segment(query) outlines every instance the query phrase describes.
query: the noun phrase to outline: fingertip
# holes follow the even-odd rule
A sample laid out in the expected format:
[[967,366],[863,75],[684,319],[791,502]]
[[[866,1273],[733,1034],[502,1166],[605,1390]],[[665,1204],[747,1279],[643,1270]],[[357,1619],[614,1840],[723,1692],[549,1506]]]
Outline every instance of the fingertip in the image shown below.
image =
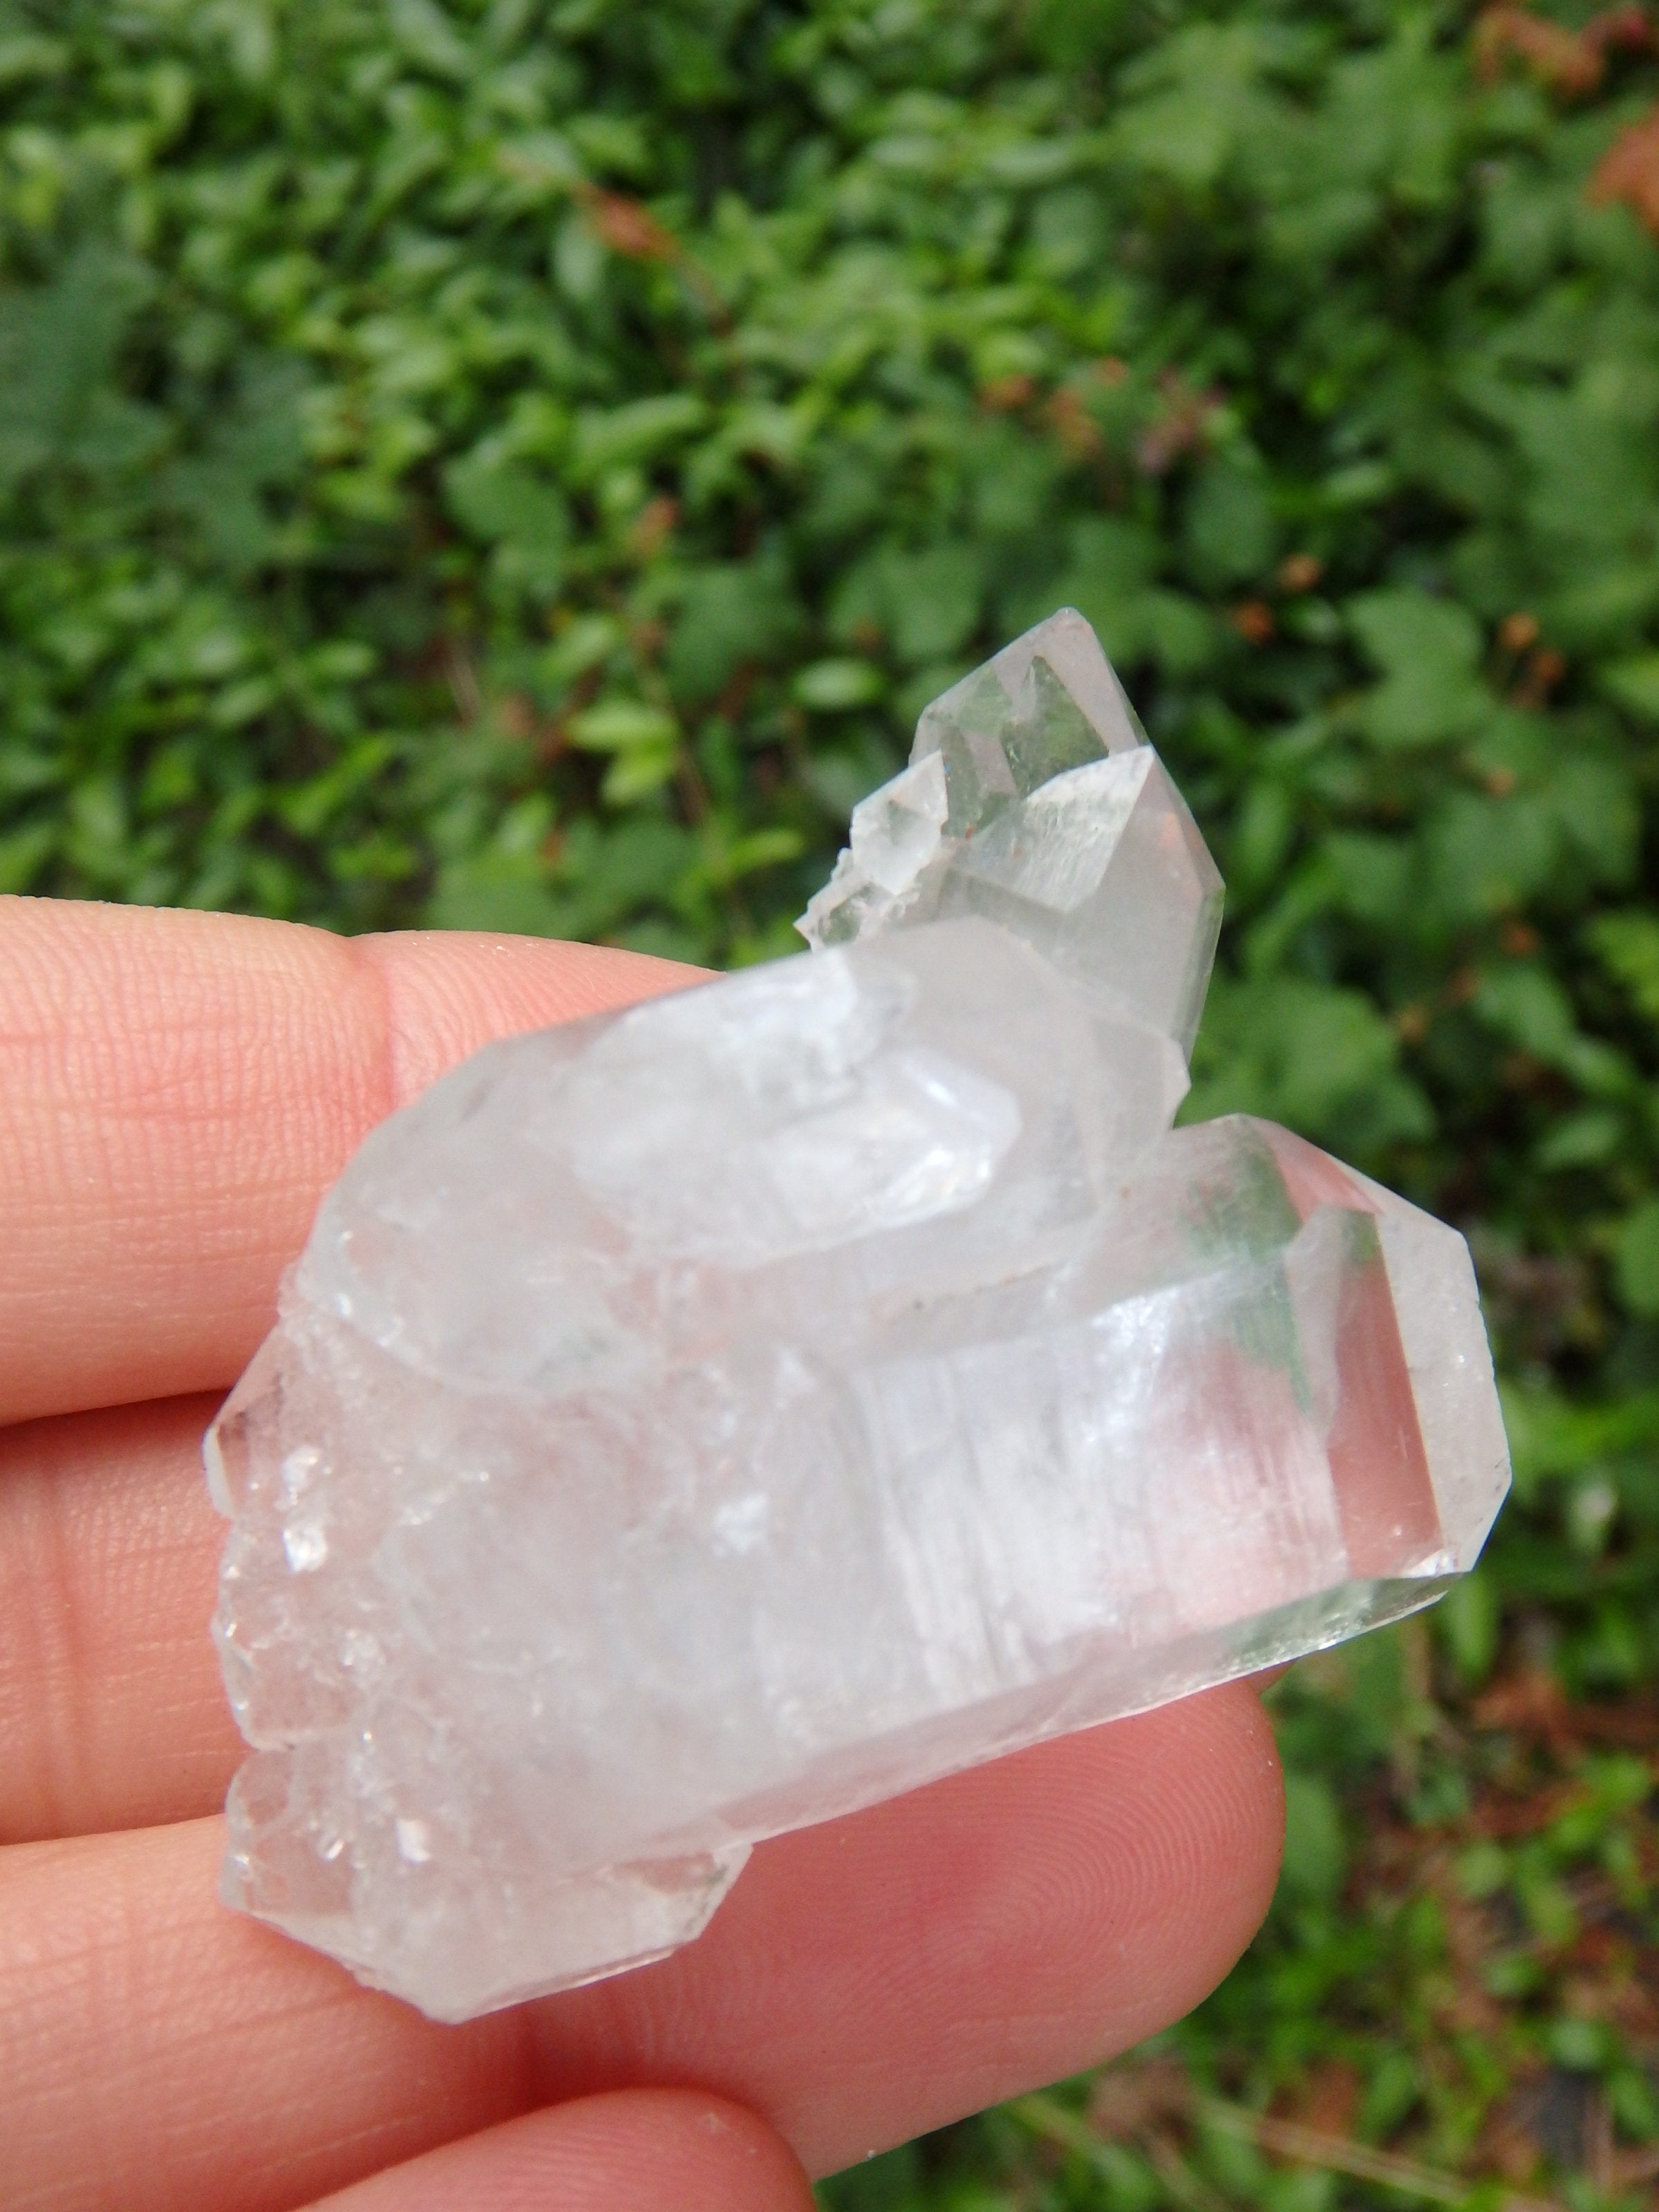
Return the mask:
[[725,2099],[681,2088],[611,2092],[538,2111],[381,2173],[322,2202],[313,2212],[811,2212],[813,2195],[799,2162],[778,2135],[753,2112]]
[[699,2076],[767,2114],[817,2174],[1114,2057],[1181,2016],[1224,1978],[1257,1929],[1273,1896],[1283,1834],[1282,1782],[1270,1723],[1249,1684],[1232,1683],[1133,1717],[1056,1739],[839,1819],[763,1843],[703,1936],[660,1964],[550,2000],[536,2011],[541,2079],[551,2092],[589,2091],[683,2065],[694,2048]]
[[386,996],[392,1102],[403,1104],[460,1060],[495,1039],[615,1009],[704,980],[704,971],[679,963],[617,948],[477,932],[425,930],[381,933],[348,940],[354,956],[378,977]]

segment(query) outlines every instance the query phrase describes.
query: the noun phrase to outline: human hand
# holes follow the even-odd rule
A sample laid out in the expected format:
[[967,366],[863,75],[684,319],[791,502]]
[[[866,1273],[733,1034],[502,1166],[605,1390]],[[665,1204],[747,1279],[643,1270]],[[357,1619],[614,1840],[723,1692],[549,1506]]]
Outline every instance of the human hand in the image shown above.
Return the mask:
[[241,1754],[207,1633],[222,1534],[199,1471],[202,1430],[270,1322],[278,1272],[302,1243],[315,1203],[369,1126],[485,1040],[675,988],[688,971],[634,955],[535,941],[425,933],[356,940],[250,919],[0,899],[0,2206],[57,2212],[275,2212],[326,2197],[337,2211],[805,2212],[805,2179],[1123,2049],[1189,2008],[1232,1964],[1271,1896],[1280,1829],[1280,1785],[1269,1729],[1245,1685],[1054,1742],[760,1848],[705,1936],[660,1965],[455,2027],[441,2027],[216,1899],[222,1793]]

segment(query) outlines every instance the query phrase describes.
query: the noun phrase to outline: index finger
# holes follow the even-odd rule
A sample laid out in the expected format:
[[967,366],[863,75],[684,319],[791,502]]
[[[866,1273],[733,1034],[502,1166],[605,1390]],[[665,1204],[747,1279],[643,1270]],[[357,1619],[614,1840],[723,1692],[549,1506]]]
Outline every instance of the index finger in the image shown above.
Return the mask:
[[303,1243],[317,1201],[368,1129],[447,1067],[493,1037],[559,1022],[683,986],[699,971],[618,950],[462,933],[412,933],[348,939],[304,927],[237,916],[9,897],[0,899],[0,1214],[8,1226],[8,1266],[0,1277],[0,1422],[228,1385],[270,1326],[279,1273]]

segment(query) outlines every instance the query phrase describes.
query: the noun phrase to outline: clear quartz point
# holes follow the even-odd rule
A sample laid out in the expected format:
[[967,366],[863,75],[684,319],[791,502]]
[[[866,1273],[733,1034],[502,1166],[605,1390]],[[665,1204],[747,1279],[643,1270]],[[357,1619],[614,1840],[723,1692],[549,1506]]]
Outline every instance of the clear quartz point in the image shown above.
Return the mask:
[[1086,622],[1064,609],[1011,645],[923,712],[910,766],[854,810],[848,848],[798,926],[814,949],[957,915],[977,914],[1024,939],[1078,984],[1115,1001],[1190,1050],[1219,927],[1222,881],[1182,799],[1145,737]]
[[268,1338],[209,1437],[210,1487],[230,1522],[215,1632],[235,1715],[253,1751],[231,1790],[223,1894],[443,2020],[457,2020],[654,1959],[699,1934],[758,1841],[1022,1746],[1313,1650],[1425,1603],[1474,1561],[1508,1483],[1507,1455],[1468,1251],[1456,1233],[1284,1131],[1238,1117],[1173,1130],[1215,936],[1221,886],[1200,836],[1079,615],[1043,623],[927,710],[911,765],[854,811],[848,849],[802,924],[816,951],[633,1008],[488,1047],[371,1134],[324,1201]]

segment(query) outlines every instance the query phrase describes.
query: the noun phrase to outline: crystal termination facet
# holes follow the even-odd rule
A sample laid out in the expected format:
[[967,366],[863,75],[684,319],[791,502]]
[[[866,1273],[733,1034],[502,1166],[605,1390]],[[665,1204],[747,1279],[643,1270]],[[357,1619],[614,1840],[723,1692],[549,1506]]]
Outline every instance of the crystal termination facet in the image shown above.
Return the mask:
[[910,765],[854,811],[848,848],[801,924],[812,953],[483,1050],[372,1133],[323,1203],[272,1331],[209,1437],[211,1493],[231,1522],[214,1633],[250,1757],[232,1786],[223,1894],[443,2020],[459,2019],[655,1958],[700,1933],[759,1838],[861,1806],[961,1766],[1317,1648],[1425,1603],[1473,1562],[1508,1484],[1507,1456],[1473,1274],[1461,1237],[1283,1130],[1238,1117],[1173,1130],[1218,923],[1221,884],[1200,837],[1082,617],[1066,610],[1039,625],[926,710]]

